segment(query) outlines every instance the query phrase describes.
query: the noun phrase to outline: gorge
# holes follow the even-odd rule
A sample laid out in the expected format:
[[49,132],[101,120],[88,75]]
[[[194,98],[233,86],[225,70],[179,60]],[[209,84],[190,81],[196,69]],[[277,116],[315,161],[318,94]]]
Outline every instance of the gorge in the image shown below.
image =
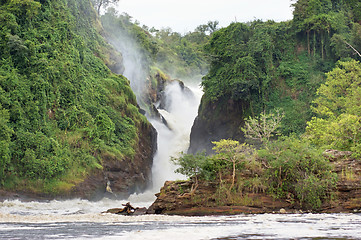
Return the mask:
[[[233,22],[229,26],[218,29],[216,21],[201,25],[192,32],[180,34],[167,29],[159,30],[140,25],[127,14],[120,14],[110,7],[101,17],[96,13],[89,0],[35,1],[8,0],[1,3],[0,14],[1,21],[0,110],[0,180],[2,200],[26,196],[42,200],[78,198],[103,201],[107,205],[112,198],[115,203],[126,199],[149,206],[165,181],[189,178],[186,182],[167,183],[167,187],[180,192],[170,192],[188,204],[203,207],[197,199],[198,180],[210,187],[212,193],[201,198],[210,200],[205,205],[234,206],[241,203],[258,206],[251,194],[265,194],[271,199],[291,202],[295,208],[318,210],[336,202],[333,195],[350,203],[349,210],[359,211],[359,175],[360,133],[359,88],[360,68],[359,57],[354,50],[361,47],[359,6],[353,1],[313,1],[301,0],[294,3],[294,19],[284,22],[254,20],[248,23]],[[272,137],[265,142],[260,138],[245,137],[243,133],[244,123],[263,115],[271,119],[276,109],[285,113],[282,123]],[[351,164],[337,168],[322,154],[327,148],[353,153],[340,161]],[[226,144],[240,144],[244,150],[228,145],[213,149],[223,139],[227,139]],[[175,166],[171,161],[172,157],[179,160],[193,159],[185,165]],[[187,176],[175,174],[173,170],[182,168]],[[158,196],[169,193],[164,187]],[[160,207],[154,212],[161,212],[166,208]],[[198,154],[204,150],[208,154]]]
[[[235,21],[219,29],[217,21],[210,21],[183,35],[168,28],[158,30],[142,25],[126,13],[120,14],[113,8],[105,9],[100,16],[92,6],[97,0],[6,0],[0,2],[0,237],[7,239],[43,238],[48,239],[259,239],[357,239],[361,234],[361,113],[359,101],[361,90],[361,60],[353,49],[361,49],[361,5],[356,0],[299,0],[293,3],[293,19],[285,22],[255,20],[245,23]],[[275,110],[283,113],[282,124],[267,138],[244,133],[246,123],[262,123],[263,129],[274,124]],[[106,213],[107,209],[122,207],[126,202],[143,209],[129,216]]]

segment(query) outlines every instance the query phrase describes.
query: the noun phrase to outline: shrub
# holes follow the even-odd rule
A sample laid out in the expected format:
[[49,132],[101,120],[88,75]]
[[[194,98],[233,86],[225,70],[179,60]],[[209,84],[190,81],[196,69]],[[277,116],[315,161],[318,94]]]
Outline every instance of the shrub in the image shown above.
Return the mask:
[[292,137],[286,137],[270,144],[268,149],[259,150],[259,156],[265,163],[269,167],[266,171],[265,177],[269,184],[269,191],[277,197],[282,198],[293,196],[300,200],[302,206],[316,210],[321,207],[321,203],[326,200],[331,196],[331,191],[335,186],[336,174],[331,172],[331,167],[328,161],[323,157],[321,152],[313,147],[308,142]]

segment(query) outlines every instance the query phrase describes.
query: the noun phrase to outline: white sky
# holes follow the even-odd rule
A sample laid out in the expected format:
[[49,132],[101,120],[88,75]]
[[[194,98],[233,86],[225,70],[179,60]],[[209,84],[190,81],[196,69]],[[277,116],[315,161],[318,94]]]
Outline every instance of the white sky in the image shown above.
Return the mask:
[[196,27],[209,21],[219,21],[221,27],[226,27],[233,21],[244,22],[251,21],[255,19],[283,21],[292,19],[292,9],[290,6],[293,1],[289,0],[201,0],[120,0],[116,9],[121,13],[125,12],[132,16],[134,20],[138,20],[140,23],[158,29],[169,27],[174,31],[182,33],[193,31]]

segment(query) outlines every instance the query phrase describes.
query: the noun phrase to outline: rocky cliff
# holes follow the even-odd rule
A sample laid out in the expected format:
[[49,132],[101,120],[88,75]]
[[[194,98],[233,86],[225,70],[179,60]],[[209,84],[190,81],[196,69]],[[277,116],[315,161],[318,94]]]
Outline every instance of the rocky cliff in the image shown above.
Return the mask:
[[217,101],[213,102],[207,101],[205,96],[203,96],[199,108],[198,115],[195,120],[192,129],[190,139],[190,146],[188,152],[193,154],[199,152],[205,151],[209,154],[212,153],[212,148],[213,146],[212,141],[217,141],[230,138],[244,142],[244,135],[240,128],[243,124],[245,116],[245,113],[248,109],[248,103],[240,101],[235,101],[231,100],[227,101]]

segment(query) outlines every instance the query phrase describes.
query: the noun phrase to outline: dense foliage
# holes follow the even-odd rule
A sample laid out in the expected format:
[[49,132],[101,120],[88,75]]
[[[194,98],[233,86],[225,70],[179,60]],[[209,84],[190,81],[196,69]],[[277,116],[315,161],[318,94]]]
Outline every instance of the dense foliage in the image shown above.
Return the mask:
[[277,23],[272,21],[264,22],[258,20],[248,23],[235,23],[214,33],[206,46],[205,50],[211,60],[210,71],[203,79],[202,84],[204,88],[206,98],[210,101],[221,103],[232,101],[241,102],[248,102],[249,108],[244,114],[254,116],[265,110],[276,108],[282,108],[285,112],[285,117],[282,129],[282,134],[297,133],[303,133],[307,122],[313,115],[310,106],[315,96],[316,90],[324,80],[324,73],[332,70],[337,60],[341,59],[358,58],[357,49],[361,50],[361,26],[359,22],[360,5],[357,1],[301,0],[294,3],[294,17],[292,21]]
[[325,200],[330,200],[332,196],[332,192],[336,185],[337,175],[331,172],[331,166],[327,159],[322,156],[322,151],[315,148],[309,143],[305,141],[291,137],[289,138],[281,139],[270,144],[267,149],[258,151],[259,157],[268,166],[264,176],[268,186],[268,190],[276,196],[280,198],[288,198],[289,201],[299,200],[301,205],[311,209],[319,209]]
[[217,189],[215,197],[219,204],[237,204],[247,197],[247,193],[257,193],[262,192],[271,194],[276,198],[283,198],[294,203],[297,201],[302,208],[315,210],[320,209],[322,203],[331,200],[333,191],[336,184],[336,174],[331,172],[331,166],[327,159],[325,159],[320,151],[313,147],[308,142],[292,137],[286,137],[274,142],[270,143],[267,148],[256,151],[249,146],[233,140],[222,140],[218,142],[214,142],[215,146],[216,154],[212,156],[206,156],[202,154],[192,155],[184,155],[179,158],[174,160],[180,167],[176,170],[194,179],[198,185],[198,181],[212,181],[216,183]]
[[30,189],[33,181],[34,190],[45,187],[43,184],[56,184],[49,190],[55,192],[63,188],[68,188],[85,177],[92,169],[101,168],[103,156],[111,156],[115,159],[133,158],[135,153],[139,127],[143,124],[148,124],[144,116],[139,113],[134,95],[127,80],[123,76],[112,74],[103,62],[109,62],[111,49],[95,29],[96,15],[89,1],[83,0],[38,1],[32,0],[21,1],[17,0],[9,0],[0,2],[0,154],[1,158],[0,175],[1,184],[13,189],[21,188],[19,181],[27,179],[28,183],[23,186]]
[[361,87],[361,63],[354,60],[347,62],[340,62],[336,68],[327,74],[327,79],[325,83],[321,85],[317,92],[317,97],[314,102],[315,106],[313,109],[317,115],[308,123],[307,130],[307,137],[314,143],[320,147],[327,148],[333,148],[343,150],[353,151],[356,156],[361,156],[361,109],[360,105]]

